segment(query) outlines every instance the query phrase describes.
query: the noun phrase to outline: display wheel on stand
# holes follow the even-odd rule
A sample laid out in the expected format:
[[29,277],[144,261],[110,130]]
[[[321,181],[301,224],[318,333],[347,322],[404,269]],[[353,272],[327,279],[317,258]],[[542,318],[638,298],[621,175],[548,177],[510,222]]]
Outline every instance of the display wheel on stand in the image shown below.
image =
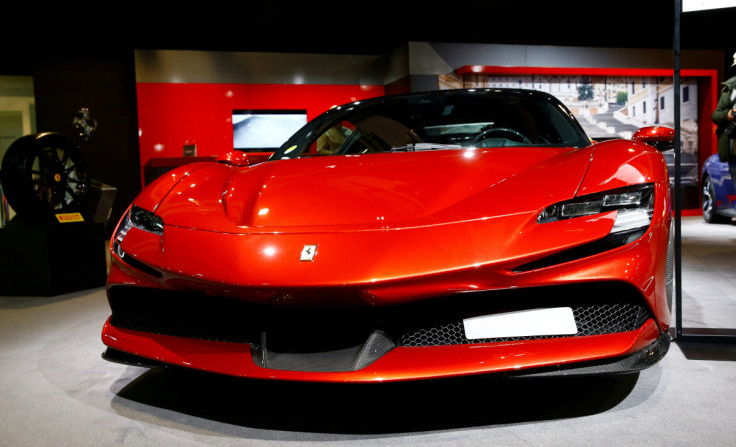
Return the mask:
[[83,153],[77,145],[59,133],[46,132],[21,137],[10,146],[3,158],[0,170],[0,181],[8,203],[17,214],[0,231],[0,295],[53,295],[104,286],[106,273],[104,225],[83,216],[84,206],[90,191],[90,179]]
[[3,159],[0,175],[3,190],[10,205],[19,216],[31,218],[45,217],[49,214],[74,212],[82,210],[89,186],[89,179],[86,162],[80,149],[75,143],[58,133],[47,132],[25,136],[15,141],[8,149]]

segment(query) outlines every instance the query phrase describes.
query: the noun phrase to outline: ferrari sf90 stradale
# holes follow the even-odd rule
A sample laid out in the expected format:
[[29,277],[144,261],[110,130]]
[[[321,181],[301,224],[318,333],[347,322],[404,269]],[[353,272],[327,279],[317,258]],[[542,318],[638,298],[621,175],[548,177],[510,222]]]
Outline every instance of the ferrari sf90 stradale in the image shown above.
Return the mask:
[[102,330],[107,359],[150,366],[171,365],[242,377],[323,382],[395,381],[479,374],[516,375],[611,373],[640,370],[657,362],[668,350],[672,283],[672,218],[668,172],[661,150],[672,143],[675,132],[665,127],[642,128],[629,140],[591,141],[565,106],[549,94],[523,90],[458,90],[382,97],[333,108],[306,124],[265,162],[248,166],[247,153],[230,153],[218,162],[190,164],[161,176],[136,198],[119,224],[112,241],[112,263],[107,289],[112,314]]

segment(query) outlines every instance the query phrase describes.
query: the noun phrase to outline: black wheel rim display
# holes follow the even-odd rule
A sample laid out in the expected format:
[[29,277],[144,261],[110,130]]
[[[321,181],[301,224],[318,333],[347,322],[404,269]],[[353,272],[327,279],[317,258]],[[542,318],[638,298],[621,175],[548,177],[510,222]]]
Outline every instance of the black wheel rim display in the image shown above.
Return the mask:
[[0,175],[4,192],[10,205],[19,216],[40,216],[45,214],[73,212],[81,210],[87,194],[89,179],[86,163],[80,149],[66,137],[56,133],[42,133],[23,137],[15,141],[9,148],[3,160]]

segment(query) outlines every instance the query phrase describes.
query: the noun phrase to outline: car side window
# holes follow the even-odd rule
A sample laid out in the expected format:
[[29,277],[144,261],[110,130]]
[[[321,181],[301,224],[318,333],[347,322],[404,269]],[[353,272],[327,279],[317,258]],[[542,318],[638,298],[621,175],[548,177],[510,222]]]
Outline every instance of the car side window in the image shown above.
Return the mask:
[[324,130],[309,146],[307,150],[300,156],[307,157],[322,155],[332,155],[339,152],[354,131],[355,127],[353,124],[347,121],[343,121]]

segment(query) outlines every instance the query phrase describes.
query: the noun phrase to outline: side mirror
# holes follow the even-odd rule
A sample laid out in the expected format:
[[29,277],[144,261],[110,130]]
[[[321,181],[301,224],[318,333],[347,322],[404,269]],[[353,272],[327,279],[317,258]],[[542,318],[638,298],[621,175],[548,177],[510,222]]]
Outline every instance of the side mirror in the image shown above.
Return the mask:
[[249,162],[248,157],[246,153],[241,151],[232,151],[227,153],[216,158],[217,162],[233,166],[242,167],[249,167]]
[[632,140],[648,144],[656,148],[661,151],[669,150],[674,148],[675,132],[672,128],[657,126],[653,126],[651,127],[643,127],[636,131],[632,137]]

